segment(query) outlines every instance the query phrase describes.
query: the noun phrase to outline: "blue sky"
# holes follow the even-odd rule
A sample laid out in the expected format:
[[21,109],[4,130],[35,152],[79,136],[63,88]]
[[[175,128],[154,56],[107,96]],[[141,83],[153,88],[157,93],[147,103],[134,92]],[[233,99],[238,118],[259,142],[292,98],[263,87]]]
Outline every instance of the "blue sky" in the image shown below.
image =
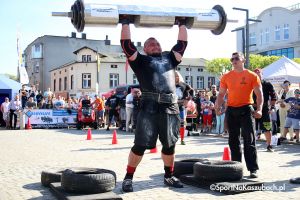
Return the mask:
[[[35,38],[46,35],[70,36],[71,32],[75,30],[68,18],[51,17],[51,11],[68,11],[75,0],[2,0],[0,10],[1,33],[0,42],[0,73],[4,73],[17,74],[17,50],[16,43],[18,31],[20,34],[20,46],[23,51]],[[139,4],[156,6],[189,7],[194,7],[202,9],[211,9],[214,5],[218,4],[223,6],[229,19],[238,19],[240,23],[234,24],[228,24],[223,34],[216,37],[207,30],[189,30],[189,44],[185,56],[188,57],[199,57],[209,59],[217,57],[228,57],[232,51],[236,50],[236,34],[230,31],[245,23],[245,13],[232,10],[232,7],[239,7],[249,9],[250,16],[257,16],[264,10],[270,7],[276,6],[287,7],[300,2],[300,0],[261,0],[261,5],[248,0],[155,0],[151,1],[147,0],[113,0],[109,1],[99,0],[85,0],[86,3],[96,2],[109,4]],[[153,36],[157,37],[160,42],[164,50],[169,50],[173,45],[177,38],[177,26],[170,29],[153,29],[136,28],[132,27],[132,39],[135,41],[140,41],[144,42],[148,37]],[[112,28],[93,28],[87,27],[84,31],[87,35],[87,39],[105,39],[105,35],[109,35],[109,39],[111,39],[113,44],[118,44],[120,33],[120,26]],[[154,5],[153,2],[158,2]]]

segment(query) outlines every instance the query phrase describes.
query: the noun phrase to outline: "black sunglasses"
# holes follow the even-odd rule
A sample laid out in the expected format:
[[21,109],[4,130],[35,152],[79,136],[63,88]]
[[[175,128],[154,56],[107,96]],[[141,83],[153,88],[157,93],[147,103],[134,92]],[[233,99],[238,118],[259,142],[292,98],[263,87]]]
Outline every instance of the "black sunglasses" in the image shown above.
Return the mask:
[[238,57],[232,57],[230,60],[232,63],[235,59],[235,61],[239,61],[241,59]]

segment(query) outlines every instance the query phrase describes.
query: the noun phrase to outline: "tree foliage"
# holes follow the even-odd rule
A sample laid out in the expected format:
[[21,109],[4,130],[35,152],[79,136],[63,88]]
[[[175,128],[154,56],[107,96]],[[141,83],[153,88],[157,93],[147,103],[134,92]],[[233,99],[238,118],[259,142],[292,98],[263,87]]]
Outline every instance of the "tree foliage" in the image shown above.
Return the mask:
[[222,75],[224,72],[229,71],[230,71],[232,67],[229,59],[227,58],[217,58],[206,62],[206,70],[211,73],[213,74]]

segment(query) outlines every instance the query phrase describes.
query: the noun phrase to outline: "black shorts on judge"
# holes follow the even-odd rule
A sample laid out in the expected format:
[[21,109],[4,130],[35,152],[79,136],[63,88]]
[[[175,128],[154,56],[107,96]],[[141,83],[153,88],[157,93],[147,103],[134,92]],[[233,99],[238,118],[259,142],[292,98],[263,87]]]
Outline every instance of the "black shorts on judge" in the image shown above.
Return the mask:
[[[256,126],[260,126],[259,127],[262,132],[271,131],[272,129],[272,122],[270,118],[269,109],[269,108],[264,106],[262,109],[262,117],[258,119],[256,119]],[[255,128],[258,129],[258,127]]]
[[154,148],[156,146],[156,142],[158,138],[162,144],[162,146],[167,148],[171,147],[175,145],[178,139],[180,123],[179,114],[155,113],[151,113],[141,110],[138,115],[137,124],[135,134],[135,139],[134,143],[140,146],[144,146],[148,149]]

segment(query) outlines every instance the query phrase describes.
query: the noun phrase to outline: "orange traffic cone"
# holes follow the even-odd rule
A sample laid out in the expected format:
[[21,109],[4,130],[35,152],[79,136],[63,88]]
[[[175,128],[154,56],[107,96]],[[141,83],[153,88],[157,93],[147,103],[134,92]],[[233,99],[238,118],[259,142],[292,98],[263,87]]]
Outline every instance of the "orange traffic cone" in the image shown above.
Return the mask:
[[117,134],[116,130],[113,131],[112,144],[117,144],[118,143],[117,140]]
[[26,129],[29,129],[27,130],[32,129],[31,123],[30,122],[30,118],[28,116],[27,126],[26,124]]
[[86,141],[87,140],[92,140],[92,133],[90,128],[88,128],[87,137]]
[[223,161],[230,161],[231,159],[230,155],[230,151],[228,147],[224,147],[223,156]]
[[150,149],[150,153],[157,153],[157,147],[152,148],[154,149]]

